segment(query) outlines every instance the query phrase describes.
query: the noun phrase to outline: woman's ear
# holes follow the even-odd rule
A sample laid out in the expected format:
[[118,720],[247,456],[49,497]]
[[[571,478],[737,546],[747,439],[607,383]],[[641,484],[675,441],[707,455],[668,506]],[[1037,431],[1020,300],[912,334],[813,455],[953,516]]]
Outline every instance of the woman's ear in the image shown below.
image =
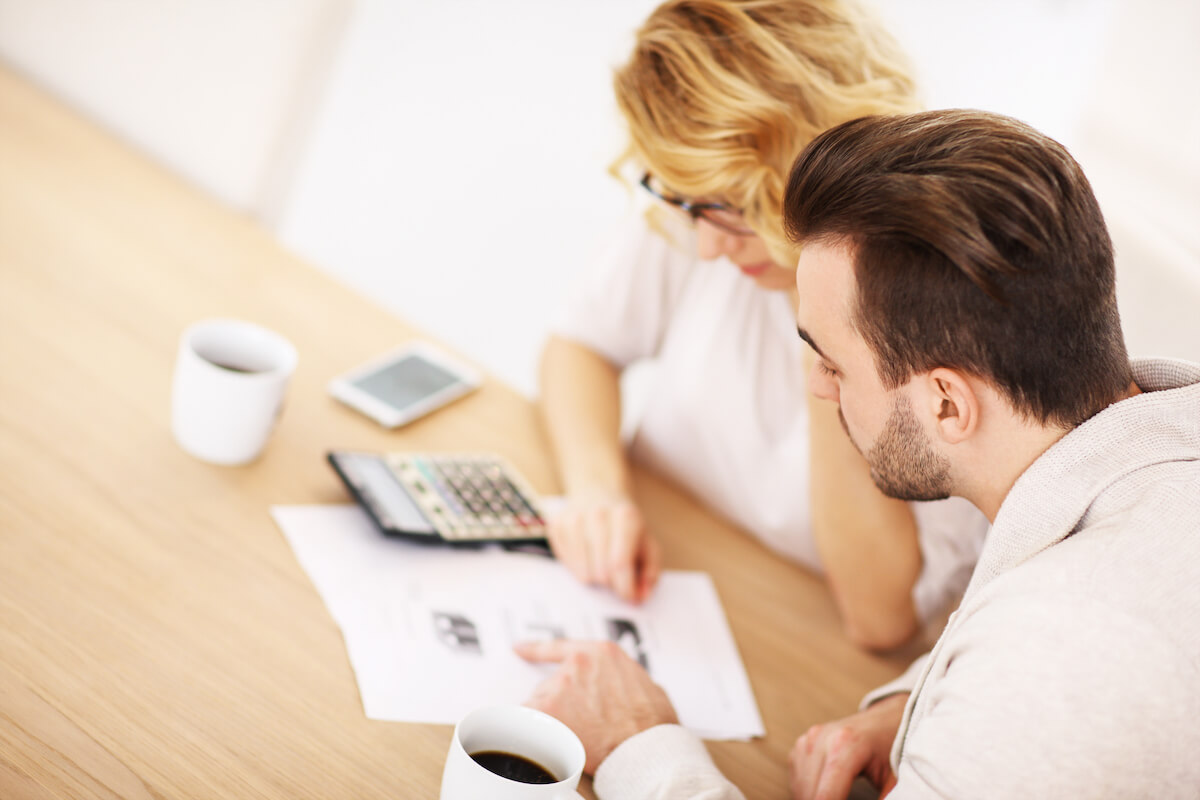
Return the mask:
[[970,380],[961,372],[948,368],[936,368],[926,375],[930,409],[935,419],[935,424],[942,440],[949,444],[958,444],[970,438],[978,428],[980,420],[980,402]]

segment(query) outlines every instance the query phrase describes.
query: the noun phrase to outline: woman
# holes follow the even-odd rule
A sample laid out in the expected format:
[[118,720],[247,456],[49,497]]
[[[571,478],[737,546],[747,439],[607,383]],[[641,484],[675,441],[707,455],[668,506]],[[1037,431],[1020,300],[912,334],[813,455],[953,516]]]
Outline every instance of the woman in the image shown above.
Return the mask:
[[[633,164],[660,212],[640,216],[621,234],[562,314],[542,355],[541,402],[569,504],[551,523],[549,539],[557,556],[581,579],[638,602],[649,594],[659,574],[658,547],[631,495],[629,457],[661,471],[782,555],[826,574],[849,635],[864,647],[887,648],[900,644],[961,591],[986,529],[986,520],[961,500],[913,506],[882,496],[838,424],[836,407],[807,398],[805,350],[793,323],[795,254],[784,238],[779,207],[789,166],[806,143],[827,127],[867,114],[908,112],[917,108],[912,83],[896,44],[861,9],[840,0],[671,0],[656,9],[638,32],[632,57],[615,75],[616,98],[630,135],[629,147],[617,166]],[[628,451],[622,441],[620,378],[625,369],[648,358],[656,365],[645,408]]]

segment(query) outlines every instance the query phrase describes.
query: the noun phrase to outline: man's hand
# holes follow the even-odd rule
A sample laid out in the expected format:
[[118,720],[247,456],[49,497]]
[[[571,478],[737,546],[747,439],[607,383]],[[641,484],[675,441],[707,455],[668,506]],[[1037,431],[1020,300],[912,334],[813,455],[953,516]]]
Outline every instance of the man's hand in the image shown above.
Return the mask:
[[790,754],[792,794],[795,800],[846,800],[856,776],[863,774],[881,791],[881,799],[897,783],[889,762],[889,754],[900,724],[908,693],[886,697],[859,713],[831,723],[814,726],[797,740]]
[[596,497],[571,499],[567,507],[548,521],[547,537],[555,556],[582,582],[611,588],[623,600],[640,603],[650,595],[661,573],[661,557],[658,542],[650,536],[640,511],[630,499],[619,495],[605,495]]
[[623,741],[642,731],[661,724],[677,723],[677,716],[664,691],[650,679],[649,675],[614,642],[577,642],[556,641],[519,643],[514,649],[524,659],[535,662],[559,662],[561,667],[538,687],[525,704],[560,719],[578,735],[586,751],[585,772],[593,774],[602,761]]

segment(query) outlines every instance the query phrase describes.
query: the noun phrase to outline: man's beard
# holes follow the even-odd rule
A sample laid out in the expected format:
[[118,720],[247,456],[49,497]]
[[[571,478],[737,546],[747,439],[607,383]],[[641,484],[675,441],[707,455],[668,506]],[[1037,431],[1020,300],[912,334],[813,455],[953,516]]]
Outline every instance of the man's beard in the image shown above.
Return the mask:
[[[887,496],[902,500],[938,500],[948,498],[952,492],[948,460],[935,452],[921,428],[907,398],[896,397],[892,411],[881,433],[873,445],[864,455],[871,469],[871,477],[878,488]],[[844,428],[850,433],[839,408],[838,414]]]

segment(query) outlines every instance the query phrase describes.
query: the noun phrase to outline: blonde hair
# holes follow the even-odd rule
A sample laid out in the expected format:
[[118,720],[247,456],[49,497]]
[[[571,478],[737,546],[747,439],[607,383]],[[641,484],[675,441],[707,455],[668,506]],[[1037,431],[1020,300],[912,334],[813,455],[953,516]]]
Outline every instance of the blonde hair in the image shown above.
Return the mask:
[[919,109],[908,63],[897,44],[873,18],[850,0],[669,0],[655,10],[638,31],[632,56],[614,75],[615,98],[628,127],[630,142],[612,168],[635,160],[673,190],[689,197],[719,200],[742,210],[749,225],[764,239],[773,258],[780,264],[794,263],[797,251],[784,234],[781,206],[789,168],[804,146],[827,128],[864,115],[905,113]]

